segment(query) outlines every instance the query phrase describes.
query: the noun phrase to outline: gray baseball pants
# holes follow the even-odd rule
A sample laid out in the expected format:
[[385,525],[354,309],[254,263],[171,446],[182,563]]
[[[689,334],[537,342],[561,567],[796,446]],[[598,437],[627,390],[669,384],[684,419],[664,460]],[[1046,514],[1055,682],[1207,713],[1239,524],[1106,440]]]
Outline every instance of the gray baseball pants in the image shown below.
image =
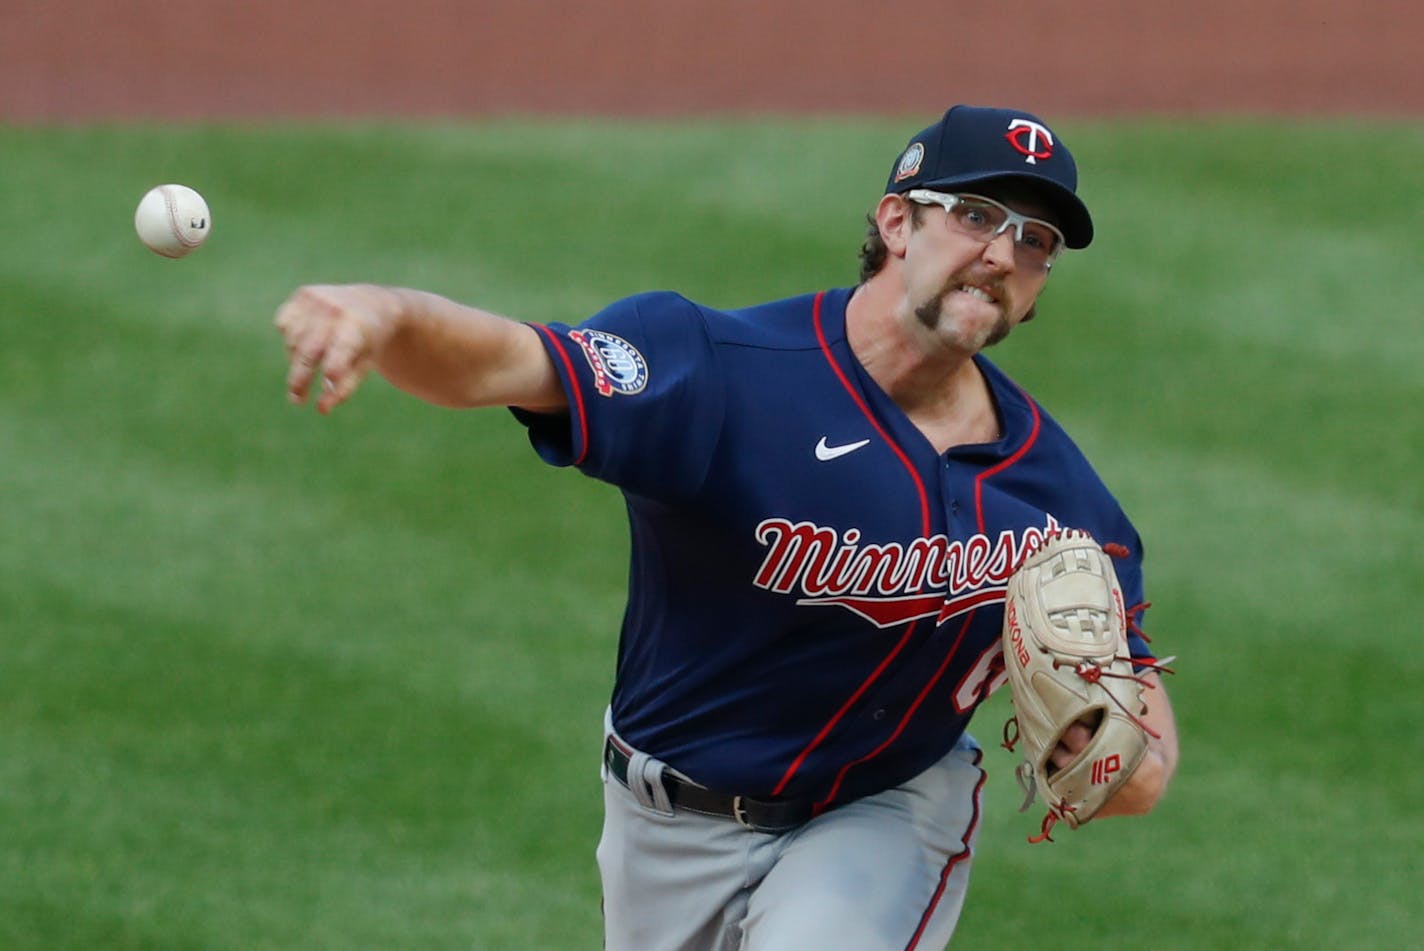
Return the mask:
[[634,755],[626,787],[604,769],[605,821],[597,855],[603,885],[606,950],[611,951],[895,951],[943,948],[949,941],[963,905],[979,822],[980,792],[984,779],[978,746],[966,735],[944,759],[903,785],[825,812],[797,829],[783,834],[754,833],[730,819],[672,810],[659,780],[664,763],[642,754]]

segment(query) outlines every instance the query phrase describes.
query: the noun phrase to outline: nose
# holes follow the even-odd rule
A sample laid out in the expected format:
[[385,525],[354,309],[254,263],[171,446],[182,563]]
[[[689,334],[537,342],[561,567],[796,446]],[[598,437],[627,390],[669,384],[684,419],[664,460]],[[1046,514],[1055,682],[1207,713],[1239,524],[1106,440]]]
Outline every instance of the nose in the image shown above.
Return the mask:
[[1006,273],[1013,271],[1015,267],[1015,251],[1016,231],[1012,226],[1006,225],[988,242],[983,253],[984,261],[1000,271]]

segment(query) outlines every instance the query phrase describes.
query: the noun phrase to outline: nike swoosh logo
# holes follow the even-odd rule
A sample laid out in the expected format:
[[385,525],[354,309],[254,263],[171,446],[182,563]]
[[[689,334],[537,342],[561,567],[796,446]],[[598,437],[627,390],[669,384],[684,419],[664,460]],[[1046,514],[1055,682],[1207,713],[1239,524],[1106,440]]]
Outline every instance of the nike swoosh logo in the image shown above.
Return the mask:
[[823,435],[815,447],[815,457],[821,461],[829,461],[855,451],[869,444],[870,439],[864,439],[857,442],[832,447],[827,445],[826,439]]

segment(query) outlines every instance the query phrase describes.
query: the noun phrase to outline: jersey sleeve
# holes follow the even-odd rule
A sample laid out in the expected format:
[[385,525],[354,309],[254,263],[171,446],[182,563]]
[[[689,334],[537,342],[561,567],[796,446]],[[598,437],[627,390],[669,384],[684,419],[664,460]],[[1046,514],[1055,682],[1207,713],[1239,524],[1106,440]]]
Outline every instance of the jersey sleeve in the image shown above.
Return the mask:
[[1128,646],[1130,655],[1138,660],[1155,660],[1155,652],[1141,632],[1148,603],[1146,598],[1143,565],[1144,550],[1140,537],[1124,514],[1119,516],[1119,528],[1103,537],[1110,541],[1116,540],[1128,551],[1125,556],[1114,559],[1114,568],[1121,586],[1129,618]]
[[1056,513],[1064,525],[1087,530],[1111,554],[1113,567],[1122,591],[1129,622],[1127,641],[1130,655],[1137,660],[1155,660],[1156,654],[1148,639],[1142,633],[1143,616],[1147,607],[1146,588],[1143,566],[1145,554],[1143,543],[1135,526],[1086,460],[1079,457],[1081,467],[1077,491],[1072,492],[1072,501]]
[[672,293],[648,293],[618,301],[578,326],[560,324],[534,325],[553,362],[570,405],[567,414],[545,415],[514,410],[515,417],[525,424],[536,452],[551,465],[574,466],[591,476],[646,497],[670,502],[693,496],[704,479],[721,429],[725,410],[725,392],[703,314],[695,304]]

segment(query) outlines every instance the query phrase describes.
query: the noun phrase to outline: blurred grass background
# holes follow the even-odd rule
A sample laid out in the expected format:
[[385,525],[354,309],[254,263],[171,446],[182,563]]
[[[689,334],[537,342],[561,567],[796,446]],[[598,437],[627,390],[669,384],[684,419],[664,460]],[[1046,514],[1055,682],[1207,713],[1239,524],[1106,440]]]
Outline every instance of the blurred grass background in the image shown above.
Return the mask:
[[[0,445],[0,948],[598,948],[598,740],[622,604],[626,551],[621,503],[613,489],[539,463],[508,413],[433,410],[375,380],[331,419],[287,406],[273,310],[298,283],[363,280],[416,285],[532,321],[579,319],[619,295],[665,286],[728,307],[853,282],[862,224],[899,146],[923,118],[692,122],[502,121],[466,125],[1,126]],[[1416,194],[1424,127],[1391,122],[1082,122],[1068,129],[1100,238],[1056,267],[1038,318],[994,353],[1080,440],[1144,532],[1156,646],[1182,658],[1171,688],[1184,740],[1181,775],[1151,820],[1102,822],[1038,848],[1024,843],[1038,817],[1018,815],[1011,754],[989,750],[988,818],[957,946],[1168,949],[1409,948],[1421,932],[1424,663],[1411,650],[1420,580],[1424,262]],[[130,225],[139,196],[164,180],[196,186],[212,205],[214,236],[192,259],[167,262],[141,248]],[[1007,712],[1001,693],[975,722],[987,746]]]

